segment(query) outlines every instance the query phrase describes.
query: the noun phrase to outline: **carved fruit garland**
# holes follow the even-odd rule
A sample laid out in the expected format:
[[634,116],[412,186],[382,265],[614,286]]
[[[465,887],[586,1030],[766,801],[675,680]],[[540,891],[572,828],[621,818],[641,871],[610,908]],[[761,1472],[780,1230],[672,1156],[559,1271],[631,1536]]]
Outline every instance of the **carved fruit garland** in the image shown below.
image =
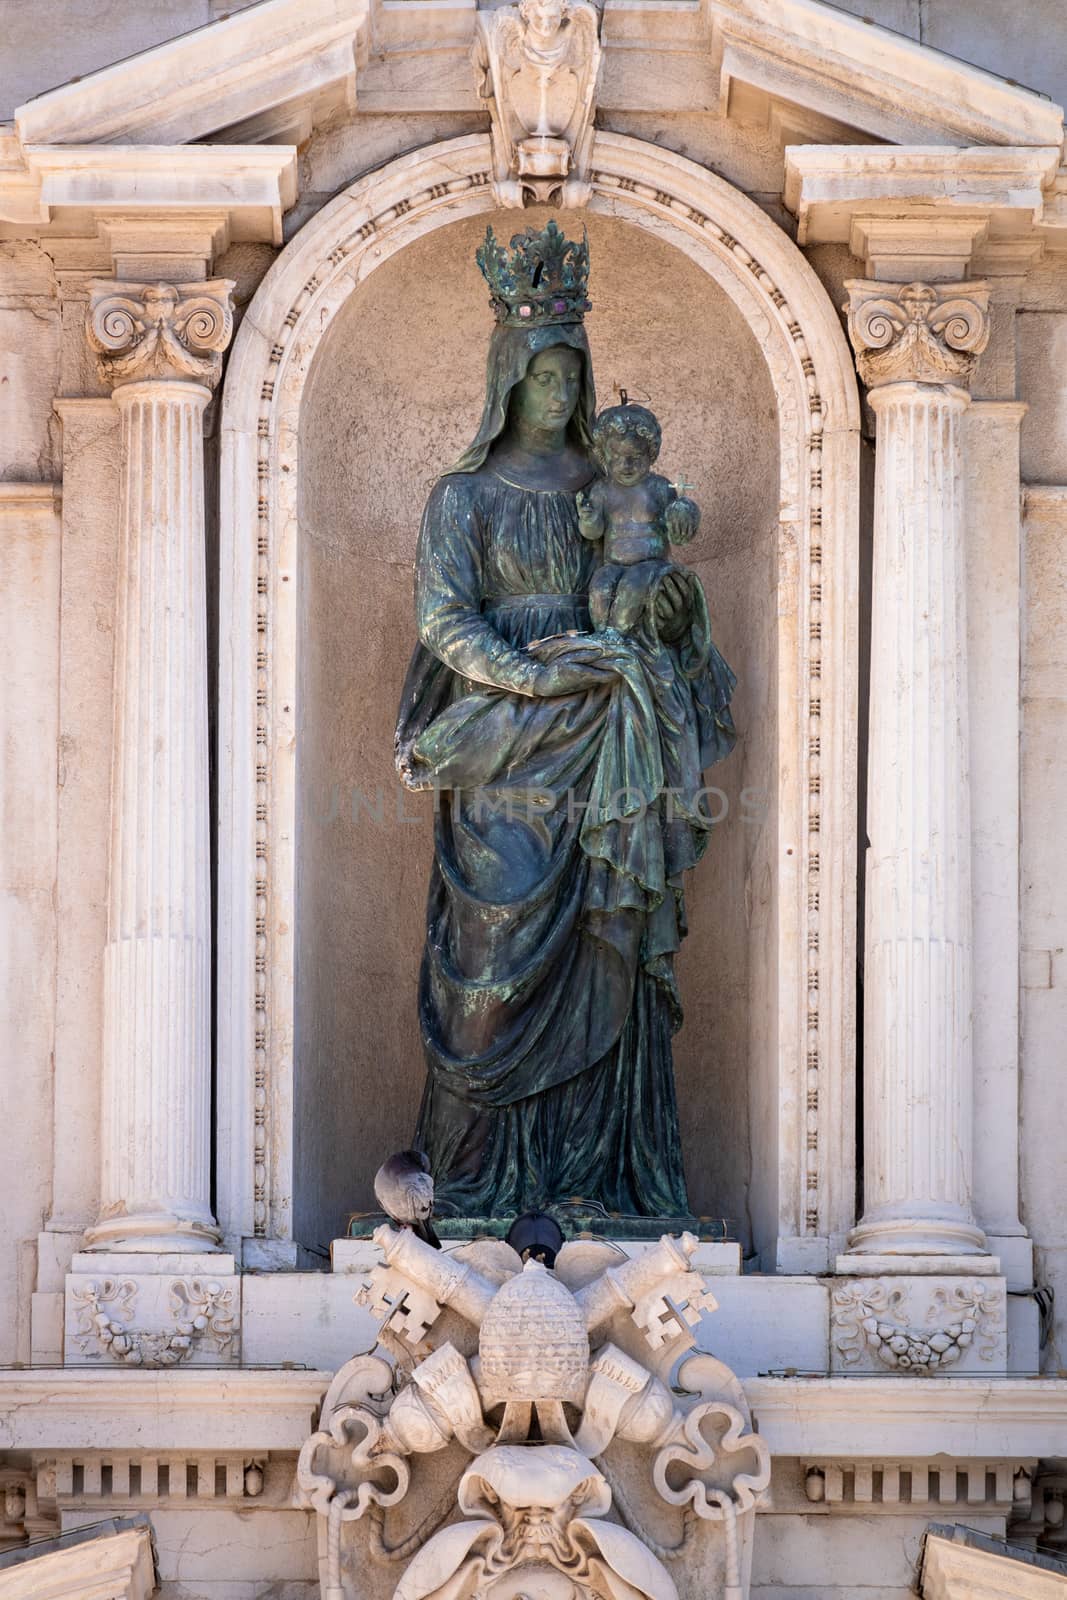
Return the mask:
[[215,1281],[175,1279],[170,1287],[169,1309],[175,1323],[171,1328],[155,1331],[131,1328],[139,1286],[132,1280],[101,1279],[74,1291],[74,1300],[79,1303],[77,1341],[82,1353],[108,1356],[125,1365],[159,1368],[178,1365],[188,1360],[200,1343],[213,1345],[221,1359],[230,1356],[240,1328],[233,1306],[234,1290]]
[[961,1283],[952,1289],[940,1288],[934,1293],[926,1326],[915,1326],[898,1319],[907,1295],[905,1289],[867,1280],[836,1290],[833,1296],[834,1345],[848,1365],[859,1361],[866,1349],[885,1366],[917,1376],[929,1375],[959,1361],[972,1345],[986,1362],[994,1358],[1003,1296],[982,1283]]

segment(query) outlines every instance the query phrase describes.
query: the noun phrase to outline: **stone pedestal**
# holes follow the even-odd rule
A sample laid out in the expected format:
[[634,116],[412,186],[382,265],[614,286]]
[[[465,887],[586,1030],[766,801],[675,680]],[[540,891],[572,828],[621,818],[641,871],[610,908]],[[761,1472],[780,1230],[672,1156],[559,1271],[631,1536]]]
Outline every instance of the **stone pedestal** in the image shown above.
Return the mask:
[[914,1377],[943,1373],[1003,1376],[1008,1370],[1007,1288],[1003,1276],[984,1273],[959,1274],[959,1262],[947,1273],[899,1273],[884,1258],[876,1267],[889,1269],[881,1276],[848,1276],[835,1285],[830,1296],[830,1374],[896,1374]]
[[986,1251],[972,1208],[972,936],[965,590],[961,423],[969,398],[965,385],[988,336],[987,296],[983,285],[892,285],[852,282],[850,289],[850,332],[877,423],[867,869],[865,1045],[865,1210],[849,1241],[851,1251],[896,1256],[965,1256]]
[[63,1365],[125,1367],[150,1370],[186,1366],[238,1366],[241,1359],[241,1280],[232,1256],[221,1252],[167,1253],[168,1271],[150,1270],[160,1265],[138,1252],[115,1252],[97,1249],[76,1254],[65,1283]]
[[98,281],[92,288],[88,333],[121,414],[122,505],[117,607],[114,735],[104,1013],[101,1210],[87,1238],[98,1247],[153,1252],[204,1250],[219,1239],[210,1206],[210,884],[202,419],[232,326],[227,283],[129,285]]

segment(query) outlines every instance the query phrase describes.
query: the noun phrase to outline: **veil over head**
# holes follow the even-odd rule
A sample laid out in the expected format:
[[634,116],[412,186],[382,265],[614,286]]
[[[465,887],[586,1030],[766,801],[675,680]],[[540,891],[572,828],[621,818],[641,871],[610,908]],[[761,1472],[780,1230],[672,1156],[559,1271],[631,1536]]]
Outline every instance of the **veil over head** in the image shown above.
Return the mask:
[[477,472],[484,464],[492,445],[506,429],[511,392],[525,376],[533,357],[558,345],[572,348],[582,356],[582,374],[579,400],[568,430],[573,441],[587,453],[591,446],[591,429],[595,414],[595,394],[590,350],[584,326],[577,322],[533,327],[498,324],[491,335],[487,360],[486,395],[483,413],[476,436],[469,447],[444,475]]

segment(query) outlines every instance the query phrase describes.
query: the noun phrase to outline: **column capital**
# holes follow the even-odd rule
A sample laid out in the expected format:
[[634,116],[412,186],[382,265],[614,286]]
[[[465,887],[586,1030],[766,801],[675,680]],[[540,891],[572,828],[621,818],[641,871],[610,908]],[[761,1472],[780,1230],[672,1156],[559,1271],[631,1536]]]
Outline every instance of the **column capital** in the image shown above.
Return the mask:
[[979,356],[990,339],[989,290],[984,281],[930,285],[918,282],[903,284],[848,279],[848,329],[861,379],[872,390],[891,383],[908,382],[967,389]]
[[91,349],[96,353],[101,380],[113,387],[142,380],[186,380],[214,389],[222,372],[222,355],[234,331],[231,293],[235,283],[227,279],[178,284],[163,282],[139,283],[97,278],[91,282],[86,334]]

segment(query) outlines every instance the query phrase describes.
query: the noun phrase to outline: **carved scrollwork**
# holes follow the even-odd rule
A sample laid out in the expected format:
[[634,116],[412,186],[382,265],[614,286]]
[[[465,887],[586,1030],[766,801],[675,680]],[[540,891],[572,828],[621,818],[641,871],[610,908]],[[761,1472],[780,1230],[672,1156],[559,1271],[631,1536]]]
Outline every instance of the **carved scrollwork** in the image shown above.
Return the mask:
[[833,1344],[847,1365],[855,1365],[867,1351],[886,1367],[915,1376],[927,1376],[958,1362],[972,1346],[983,1361],[994,1360],[1002,1326],[1003,1294],[980,1281],[964,1280],[951,1288],[937,1287],[932,1297],[925,1324],[918,1325],[906,1319],[907,1290],[883,1280],[861,1280],[834,1291],[832,1315]]
[[[300,1503],[326,1516],[334,1506],[343,1520],[359,1520],[373,1503],[385,1509],[404,1499],[410,1483],[410,1469],[403,1457],[383,1446],[383,1426],[380,1418],[364,1406],[341,1406],[331,1417],[329,1427],[312,1434],[303,1445],[298,1459],[297,1484]],[[380,1481],[381,1472],[390,1472],[395,1476],[392,1488]],[[354,1443],[350,1436],[355,1428],[363,1430]]]
[[97,356],[101,378],[112,386],[150,379],[192,380],[213,388],[221,375],[222,355],[234,331],[230,294],[234,283],[222,279],[190,284],[149,283],[141,285],[96,279],[91,285],[86,337]]
[[989,342],[988,290],[983,283],[971,283],[933,286],[920,283],[897,285],[854,281],[847,283],[849,330],[861,378],[871,388],[902,381],[964,386],[968,385],[978,358]]
[[[735,1513],[749,1510],[770,1481],[770,1456],[762,1438],[748,1430],[747,1420],[737,1409],[721,1401],[712,1400],[696,1406],[686,1414],[680,1437],[658,1451],[653,1468],[653,1483],[665,1502],[679,1506],[689,1504],[698,1517],[711,1521],[722,1521],[727,1515],[724,1502],[731,1501]],[[679,1488],[672,1488],[669,1476],[670,1468],[687,1467],[692,1474]],[[711,1442],[704,1431],[705,1423],[711,1422],[718,1438]],[[745,1464],[750,1470],[735,1470]]]
[[[716,1547],[727,1600],[740,1600],[756,1497],[769,1481],[768,1452],[752,1428],[743,1388],[726,1367],[694,1347],[693,1327],[716,1302],[692,1262],[697,1238],[665,1236],[633,1258],[605,1242],[579,1241],[560,1250],[554,1271],[496,1241],[475,1241],[454,1252],[435,1250],[410,1231],[382,1227],[374,1236],[383,1256],[356,1295],[383,1319],[379,1349],[392,1355],[358,1357],[338,1373],[325,1398],[320,1428],[301,1449],[297,1473],[299,1503],[320,1514],[324,1600],[353,1600],[360,1547],[375,1560],[411,1560],[393,1597],[404,1600],[678,1600],[666,1563],[700,1561],[697,1545]],[[423,1514],[419,1504],[464,1454],[469,1460],[448,1495]],[[385,1514],[410,1494],[414,1504],[400,1512],[401,1539],[386,1539]],[[654,1533],[667,1511],[666,1528],[682,1527],[664,1543]],[[632,1477],[627,1452],[647,1469]],[[467,1520],[446,1526],[453,1507]],[[622,1523],[606,1520],[613,1505]]]

